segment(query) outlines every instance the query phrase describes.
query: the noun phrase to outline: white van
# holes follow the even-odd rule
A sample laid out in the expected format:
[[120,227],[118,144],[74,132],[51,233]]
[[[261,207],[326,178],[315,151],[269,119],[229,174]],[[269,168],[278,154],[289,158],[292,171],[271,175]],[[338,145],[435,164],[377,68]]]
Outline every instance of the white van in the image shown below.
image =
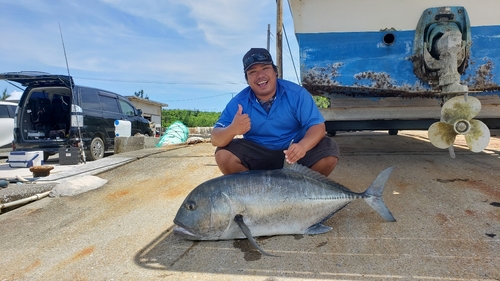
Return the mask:
[[0,101],[0,148],[5,148],[12,147],[13,138],[14,132],[13,134],[14,128],[14,116],[17,104],[10,102]]

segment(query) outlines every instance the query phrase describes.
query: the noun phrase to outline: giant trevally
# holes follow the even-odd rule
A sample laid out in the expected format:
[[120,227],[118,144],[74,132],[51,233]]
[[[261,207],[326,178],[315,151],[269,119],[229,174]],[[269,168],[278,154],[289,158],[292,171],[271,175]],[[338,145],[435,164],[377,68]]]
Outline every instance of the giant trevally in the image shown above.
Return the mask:
[[264,254],[270,255],[260,248],[253,238],[259,236],[287,235],[292,234],[319,234],[327,232],[333,228],[322,224],[337,212],[355,199],[363,199],[387,221],[395,221],[394,217],[383,202],[382,195],[385,185],[394,167],[382,171],[366,191],[359,193],[353,192],[346,187],[306,167],[297,164],[293,164],[277,170],[252,170],[239,173],[221,176],[207,181],[198,186],[187,196],[177,212],[174,222],[177,226],[174,230],[175,234],[185,239],[192,240],[223,240],[248,238],[255,247]]

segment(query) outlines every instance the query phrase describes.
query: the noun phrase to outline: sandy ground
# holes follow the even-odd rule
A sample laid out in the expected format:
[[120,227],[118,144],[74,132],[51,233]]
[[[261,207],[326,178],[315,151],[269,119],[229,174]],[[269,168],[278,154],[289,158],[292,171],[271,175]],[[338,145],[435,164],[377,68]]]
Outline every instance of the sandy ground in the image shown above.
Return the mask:
[[245,240],[202,242],[186,241],[172,235],[173,219],[185,196],[197,185],[220,174],[213,157],[214,148],[208,143],[169,148],[100,174],[108,183],[101,188],[72,197],[46,198],[0,215],[0,244],[2,255],[0,266],[0,280],[306,280],[500,280],[500,140],[494,136],[484,153],[472,153],[465,149],[464,139],[457,139],[456,159],[451,159],[447,151],[435,148],[427,141],[426,132],[402,131],[398,136],[390,136],[385,132],[340,133],[334,138],[341,146],[341,159],[331,178],[358,192],[365,190],[380,172],[391,165],[395,167],[385,189],[384,200],[398,222],[386,222],[362,201],[355,201],[325,222],[334,229],[322,235],[295,235],[258,238],[257,242],[267,251],[281,257],[262,256]]

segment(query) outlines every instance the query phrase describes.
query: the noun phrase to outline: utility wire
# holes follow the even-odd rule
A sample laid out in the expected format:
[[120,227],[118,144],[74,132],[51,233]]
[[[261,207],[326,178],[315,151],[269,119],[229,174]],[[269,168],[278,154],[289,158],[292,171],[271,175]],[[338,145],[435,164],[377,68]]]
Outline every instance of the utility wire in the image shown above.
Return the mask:
[[[298,84],[301,84],[298,74],[293,56],[287,35],[285,27],[283,26],[284,33],[286,41],[287,41],[288,53],[288,55],[285,51],[285,54],[291,59],[294,70]],[[275,44],[276,42],[273,38],[275,39],[276,38],[273,33],[270,33],[271,37],[272,37],[271,39]]]
[[[299,84],[301,84],[300,81],[295,64],[291,50],[289,42],[286,31],[284,24],[283,22],[282,25],[286,41],[287,41],[288,50],[290,54],[290,57],[292,61],[292,63],[294,70],[298,83]],[[291,13],[291,8],[289,4],[288,2],[288,4],[290,11],[290,15]],[[276,0],[276,5],[278,2],[278,0]]]
[[293,60],[293,55],[292,55],[290,46],[286,31],[284,24],[283,27],[285,37],[290,55],[292,62],[292,63],[294,70],[298,83],[299,84],[301,84],[297,71],[294,59]]
[[[288,53],[286,52],[283,53],[292,61],[292,63],[296,77],[298,84],[301,84],[297,72],[295,65],[293,56],[291,52],[290,45],[289,46],[288,41],[287,39],[287,44],[289,51]],[[272,37],[271,40],[273,43],[277,43],[276,42]],[[275,38],[274,36],[272,33],[273,36],[271,36]],[[285,37],[286,39],[286,34]]]
[[192,98],[186,99],[172,100],[168,100],[164,102],[173,102],[188,101],[204,99],[212,98],[227,95],[232,95],[235,93],[223,93],[225,94],[221,94],[210,96],[204,97]]
[[213,82],[209,82],[195,81],[191,82],[161,81],[157,81],[137,80],[115,79],[94,78],[86,77],[73,77],[76,78],[86,80],[106,81],[111,82],[135,83],[152,84],[158,84],[179,85],[227,85],[246,84],[246,82],[235,82],[229,81],[217,83]]
[[[290,55],[289,53],[285,52],[284,53],[290,60],[294,60],[293,59]],[[272,35],[273,35],[272,37],[274,37],[270,39],[272,43],[276,43],[277,42],[273,39],[275,38],[274,36],[275,35],[271,34]]]

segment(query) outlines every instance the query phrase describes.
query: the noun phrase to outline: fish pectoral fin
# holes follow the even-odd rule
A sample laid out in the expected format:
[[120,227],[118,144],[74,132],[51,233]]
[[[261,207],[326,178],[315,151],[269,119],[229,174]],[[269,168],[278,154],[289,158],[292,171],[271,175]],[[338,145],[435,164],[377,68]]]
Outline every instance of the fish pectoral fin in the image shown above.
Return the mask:
[[258,250],[263,254],[269,256],[277,256],[268,253],[261,248],[254,239],[252,235],[250,230],[244,222],[243,220],[243,216],[241,214],[237,214],[234,219],[234,220],[238,225],[244,234],[254,247]]
[[331,230],[332,230],[332,228],[328,226],[326,226],[320,223],[313,225],[306,230],[304,234],[308,234],[312,235],[321,234],[325,233]]

